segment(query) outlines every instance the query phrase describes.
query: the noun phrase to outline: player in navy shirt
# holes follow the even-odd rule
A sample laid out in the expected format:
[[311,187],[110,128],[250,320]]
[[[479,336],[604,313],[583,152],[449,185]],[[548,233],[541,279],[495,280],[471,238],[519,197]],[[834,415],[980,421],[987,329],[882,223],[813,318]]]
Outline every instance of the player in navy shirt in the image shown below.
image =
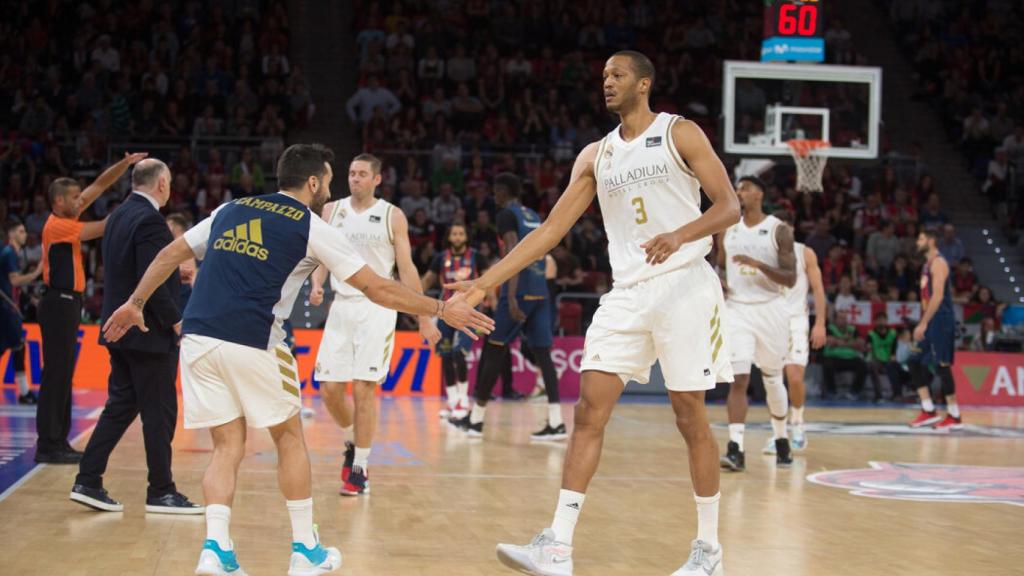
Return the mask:
[[[470,414],[454,423],[470,436],[481,437],[485,410],[492,389],[509,353],[509,344],[522,333],[542,374],[548,398],[548,418],[543,429],[530,436],[537,440],[556,440],[568,437],[562,420],[557,373],[551,358],[553,335],[547,280],[545,276],[546,262],[541,257],[501,286],[499,301],[495,313],[495,329],[484,346],[481,356],[475,391],[476,402]],[[521,186],[519,178],[509,172],[495,176],[494,192],[495,200],[503,209],[498,215],[497,222],[504,253],[512,250],[519,241],[539,226],[542,221],[534,211],[521,205],[519,201]]]
[[27,235],[24,225],[16,220],[5,224],[5,236],[8,244],[0,251],[0,355],[7,350],[11,350],[16,382],[18,387],[18,404],[37,404],[37,398],[29,389],[25,370],[24,343],[22,319],[14,289],[28,284],[36,280],[43,271],[40,263],[33,271],[23,274],[18,254],[24,247]]
[[285,343],[284,320],[290,315],[300,287],[319,263],[363,293],[374,303],[415,315],[439,317],[454,328],[488,333],[494,323],[468,305],[461,295],[444,302],[428,298],[392,280],[376,275],[360,258],[345,236],[317,216],[330,195],[332,151],[320,145],[297,144],[286,149],[277,163],[279,193],[241,199],[224,205],[160,252],[129,299],[104,325],[104,337],[114,342],[134,326],[145,330],[141,309],[154,290],[188,258],[197,257],[205,261],[182,319],[181,374],[186,428],[210,427],[215,450],[203,482],[206,505],[207,532],[196,573],[219,574],[240,570],[228,530],[238,467],[245,452],[246,426],[268,428],[277,447],[279,468],[278,483],[285,497],[292,526],[292,553],[289,573],[324,573],[336,570],[342,562],[338,549],[322,547],[313,525],[310,468],[300,417],[300,381],[296,363]]

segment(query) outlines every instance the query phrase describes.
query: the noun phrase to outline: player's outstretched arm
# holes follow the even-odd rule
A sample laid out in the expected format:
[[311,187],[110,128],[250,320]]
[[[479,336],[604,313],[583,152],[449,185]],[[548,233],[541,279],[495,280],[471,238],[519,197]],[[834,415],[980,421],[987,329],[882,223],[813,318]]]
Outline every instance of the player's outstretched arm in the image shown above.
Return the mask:
[[739,202],[725,168],[705,135],[698,125],[688,120],[679,120],[672,126],[672,137],[679,155],[695,174],[705,192],[713,204],[711,208],[695,220],[674,231],[658,235],[640,246],[645,249],[648,263],[658,264],[664,261],[683,245],[723,231],[740,220]]
[[144,332],[149,332],[144,322],[143,309],[148,299],[167,279],[171,274],[177,271],[180,264],[196,256],[184,236],[180,237],[162,249],[148,267],[128,301],[115,311],[103,326],[104,338],[109,342],[116,342],[133,327],[137,327]]
[[82,192],[81,196],[82,204],[80,213],[85,211],[96,199],[119,179],[128,169],[131,166],[147,157],[149,153],[126,153],[123,158],[109,167],[97,177],[95,181],[85,188]]
[[805,245],[804,249],[805,257],[805,269],[814,300],[816,317],[810,340],[813,348],[818,349],[824,346],[826,341],[827,304],[821,271],[818,263],[816,253]]
[[468,301],[474,305],[482,301],[489,291],[500,285],[532,263],[540,259],[557,245],[588,208],[596,194],[596,181],[594,172],[598,143],[588,144],[576,159],[569,184],[551,211],[547,219],[536,229],[525,237],[503,258],[479,278],[451,284],[445,284],[446,288],[468,292]]

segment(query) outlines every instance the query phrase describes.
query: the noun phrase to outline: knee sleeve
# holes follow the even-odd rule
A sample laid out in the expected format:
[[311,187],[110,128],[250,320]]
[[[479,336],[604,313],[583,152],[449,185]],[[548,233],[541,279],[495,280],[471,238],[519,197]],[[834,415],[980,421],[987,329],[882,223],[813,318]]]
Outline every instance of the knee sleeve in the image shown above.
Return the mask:
[[763,378],[766,395],[766,399],[769,411],[773,418],[780,419],[786,418],[788,411],[788,394],[783,382],[783,378],[781,374],[768,375],[763,373]]
[[926,388],[930,388],[930,386],[932,375],[926,366],[919,362],[914,362],[910,364],[911,372],[911,377],[912,383],[915,389]]
[[946,365],[943,366],[939,366],[937,371],[941,382],[941,388],[943,396],[950,396],[955,394],[955,381],[950,366]]
[[560,402],[559,387],[557,372],[554,367],[549,348],[533,348],[532,353],[534,358],[533,362],[540,369],[548,399],[548,404],[556,404]]

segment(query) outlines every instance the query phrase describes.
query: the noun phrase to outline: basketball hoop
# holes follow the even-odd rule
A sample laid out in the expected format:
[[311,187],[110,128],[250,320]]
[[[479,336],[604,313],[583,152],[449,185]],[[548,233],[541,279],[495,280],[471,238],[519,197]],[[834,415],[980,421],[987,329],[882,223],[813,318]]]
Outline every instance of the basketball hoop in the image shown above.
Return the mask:
[[821,140],[788,140],[786,142],[797,168],[797,182],[796,187],[798,191],[823,192],[822,181],[823,173],[828,157],[829,142]]

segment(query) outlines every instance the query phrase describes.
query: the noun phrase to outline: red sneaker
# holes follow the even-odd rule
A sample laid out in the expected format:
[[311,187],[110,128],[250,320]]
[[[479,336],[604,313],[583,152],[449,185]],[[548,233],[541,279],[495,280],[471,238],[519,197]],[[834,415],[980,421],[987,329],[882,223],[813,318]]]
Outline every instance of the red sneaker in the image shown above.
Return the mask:
[[341,475],[341,479],[343,483],[348,482],[354,460],[355,445],[350,441],[345,441],[345,447],[344,460]]
[[941,418],[936,411],[927,412],[922,410],[916,418],[908,424],[912,428],[918,428],[933,425],[940,422]]
[[352,468],[351,473],[341,489],[340,494],[346,496],[357,496],[369,493],[368,476],[368,471],[364,471],[361,467],[356,466]]
[[945,418],[940,422],[934,425],[934,429],[937,431],[947,431],[960,430],[964,428],[964,426],[960,417],[954,417],[951,415],[947,414]]

